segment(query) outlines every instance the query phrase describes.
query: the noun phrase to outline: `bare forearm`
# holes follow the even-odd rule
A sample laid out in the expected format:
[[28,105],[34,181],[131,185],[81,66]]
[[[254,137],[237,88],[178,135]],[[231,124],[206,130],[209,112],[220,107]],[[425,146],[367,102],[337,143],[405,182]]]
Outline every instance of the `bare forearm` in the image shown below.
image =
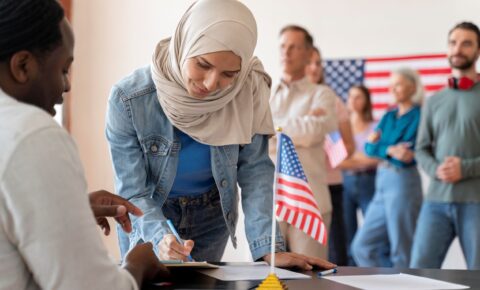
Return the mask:
[[348,157],[351,157],[355,152],[355,143],[350,122],[347,120],[348,121],[339,122],[339,131],[342,138],[344,142]]
[[355,170],[369,168],[375,167],[378,165],[379,161],[378,159],[368,157],[363,155],[363,156],[355,154],[354,156],[343,161],[339,166],[340,169],[349,170]]

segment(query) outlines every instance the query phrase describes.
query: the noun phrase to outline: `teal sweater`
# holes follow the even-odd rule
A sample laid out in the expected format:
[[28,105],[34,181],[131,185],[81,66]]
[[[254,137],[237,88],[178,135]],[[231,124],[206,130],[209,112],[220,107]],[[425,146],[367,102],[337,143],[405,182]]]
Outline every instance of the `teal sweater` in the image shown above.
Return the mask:
[[[447,88],[430,97],[423,109],[416,147],[416,160],[431,178],[431,180],[426,199],[431,201],[450,202],[480,202],[480,82],[470,89],[462,91]],[[456,156],[462,159],[461,168],[463,179],[454,184],[443,182],[436,178],[436,169],[447,156]]]
[[382,118],[375,131],[380,133],[380,139],[374,143],[366,143],[365,147],[365,151],[369,156],[383,159],[398,167],[409,167],[416,164],[414,159],[408,163],[403,162],[392,157],[387,154],[388,147],[402,143],[409,144],[409,148],[413,150],[415,147],[415,140],[417,135],[417,131],[420,118],[420,107],[415,105],[409,111],[402,115],[398,116],[399,109],[394,109],[386,113]]

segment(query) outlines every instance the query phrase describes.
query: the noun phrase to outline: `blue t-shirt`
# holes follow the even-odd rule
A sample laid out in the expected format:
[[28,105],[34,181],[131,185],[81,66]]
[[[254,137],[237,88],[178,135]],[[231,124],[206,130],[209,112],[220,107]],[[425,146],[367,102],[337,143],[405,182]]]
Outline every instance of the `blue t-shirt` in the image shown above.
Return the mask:
[[408,144],[410,149],[414,150],[418,126],[420,119],[420,106],[414,106],[409,111],[398,117],[398,109],[395,109],[388,112],[383,116],[375,131],[380,132],[380,138],[378,142],[374,143],[365,143],[365,152],[370,156],[380,158],[386,160],[394,165],[401,167],[408,167],[416,164],[414,159],[410,163],[406,163],[388,156],[387,152],[388,146],[404,143]]
[[176,175],[169,197],[192,196],[199,195],[208,192],[215,184],[211,168],[211,161],[210,146],[199,143],[186,134],[176,129],[175,131],[181,142],[181,148],[179,153],[179,157]]

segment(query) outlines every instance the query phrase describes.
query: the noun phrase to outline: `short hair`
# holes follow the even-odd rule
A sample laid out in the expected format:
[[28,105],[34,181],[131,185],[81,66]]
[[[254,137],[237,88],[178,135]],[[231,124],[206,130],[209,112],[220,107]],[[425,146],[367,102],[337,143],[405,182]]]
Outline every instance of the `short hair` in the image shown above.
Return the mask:
[[305,40],[305,44],[308,48],[312,48],[314,45],[314,40],[312,35],[304,28],[300,26],[296,25],[288,25],[284,27],[283,27],[280,32],[280,36],[287,31],[296,31],[301,32],[304,34]]
[[364,120],[370,122],[374,120],[373,115],[373,107],[371,99],[371,95],[369,90],[365,85],[361,84],[356,84],[352,86],[351,85],[350,89],[354,88],[360,90],[363,94],[365,97],[365,106],[363,109],[362,116]]
[[419,75],[417,71],[410,68],[405,67],[401,67],[392,71],[392,75],[394,74],[403,76],[405,78],[411,82],[415,87],[415,92],[413,96],[411,96],[412,100],[415,104],[421,105],[423,101],[424,95],[424,88]]
[[52,50],[61,44],[62,36],[60,28],[60,24],[64,17],[64,11],[60,4],[55,0],[0,0],[0,62],[6,61],[10,59],[12,55],[19,51],[26,50],[39,55]]
[[477,38],[477,44],[479,48],[480,46],[480,31],[478,27],[478,26],[471,22],[462,22],[457,24],[449,31],[448,36],[450,36],[453,31],[457,29],[469,30],[475,33]]

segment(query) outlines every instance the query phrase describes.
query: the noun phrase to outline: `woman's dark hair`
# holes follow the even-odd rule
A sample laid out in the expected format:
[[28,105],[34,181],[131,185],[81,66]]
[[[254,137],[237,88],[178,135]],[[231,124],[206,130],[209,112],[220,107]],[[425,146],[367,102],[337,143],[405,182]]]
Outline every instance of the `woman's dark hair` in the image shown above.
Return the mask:
[[10,59],[12,55],[19,51],[26,50],[41,56],[41,55],[54,49],[61,44],[62,38],[60,27],[60,23],[64,17],[64,11],[60,4],[55,0],[0,0],[0,63]]
[[361,91],[365,97],[365,105],[363,109],[362,116],[364,120],[369,122],[373,121],[373,112],[370,92],[368,88],[366,86],[359,84],[355,85],[354,85],[349,89],[355,88]]

